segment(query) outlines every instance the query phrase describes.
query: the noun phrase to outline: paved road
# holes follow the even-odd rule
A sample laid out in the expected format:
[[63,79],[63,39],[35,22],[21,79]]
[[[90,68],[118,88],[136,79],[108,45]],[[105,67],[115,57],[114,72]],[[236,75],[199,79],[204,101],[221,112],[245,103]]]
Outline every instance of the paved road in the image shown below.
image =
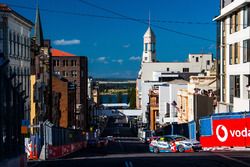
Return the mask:
[[73,154],[62,159],[55,160],[51,161],[47,161],[39,163],[38,167],[93,167],[97,166],[106,167],[159,167],[163,166],[186,167],[192,166],[193,167],[238,167],[250,166],[250,152],[209,152],[187,153],[163,153],[157,154],[149,153],[147,149],[147,145],[143,144],[138,140],[134,138],[118,138],[115,142],[110,144],[104,148],[91,148],[87,150],[81,150]]
[[[134,137],[117,137],[114,143],[110,143],[107,147],[99,148],[94,148],[84,149],[77,152],[61,159],[50,161],[46,161],[40,162],[36,165],[34,165],[38,163],[30,163],[29,166],[48,167],[94,167],[98,166],[103,167],[167,167],[165,166],[172,167],[216,167],[238,167],[250,166],[250,152],[208,152],[186,153],[166,153],[154,154],[148,152],[148,145],[144,144]],[[114,127],[113,129],[109,125],[105,131],[106,135],[111,135],[115,132],[119,136],[133,136],[132,133],[128,127]]]

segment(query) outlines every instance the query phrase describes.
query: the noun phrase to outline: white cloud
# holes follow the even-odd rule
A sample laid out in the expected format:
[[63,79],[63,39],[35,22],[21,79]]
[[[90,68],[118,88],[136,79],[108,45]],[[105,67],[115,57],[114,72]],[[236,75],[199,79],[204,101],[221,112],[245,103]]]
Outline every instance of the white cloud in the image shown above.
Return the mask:
[[98,57],[96,60],[101,63],[108,64],[108,62],[107,57],[103,56],[102,57]]
[[123,64],[124,60],[122,59],[116,59],[118,60],[113,59],[112,62],[116,63]]
[[115,72],[110,75],[114,76],[120,76],[122,74],[119,72]]
[[141,59],[141,57],[139,56],[133,56],[128,59],[131,61],[140,61]]
[[98,43],[96,42],[94,42],[93,45],[95,47],[97,47]]
[[125,48],[129,48],[130,46],[130,44],[125,44],[121,47]]
[[56,45],[76,45],[80,44],[80,40],[76,39],[68,40],[62,39],[60,40],[55,40],[53,43]]

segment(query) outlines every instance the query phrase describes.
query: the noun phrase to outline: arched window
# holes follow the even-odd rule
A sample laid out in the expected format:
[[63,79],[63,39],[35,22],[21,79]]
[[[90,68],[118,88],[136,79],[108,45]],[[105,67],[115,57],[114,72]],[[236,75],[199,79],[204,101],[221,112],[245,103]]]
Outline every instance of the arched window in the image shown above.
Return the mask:
[[9,47],[8,45],[8,52],[10,56],[12,54],[11,50],[12,52],[12,37],[11,30],[9,30],[9,36],[8,40],[9,44],[8,43]]
[[148,50],[148,43],[145,43],[145,52],[149,51]]
[[16,35],[14,31],[13,33],[13,46],[14,48],[13,53],[15,57],[16,55]]

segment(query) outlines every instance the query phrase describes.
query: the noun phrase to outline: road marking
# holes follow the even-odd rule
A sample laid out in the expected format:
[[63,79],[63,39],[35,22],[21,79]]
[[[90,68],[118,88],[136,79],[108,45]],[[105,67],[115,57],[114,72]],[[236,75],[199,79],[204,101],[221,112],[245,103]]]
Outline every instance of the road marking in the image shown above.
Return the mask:
[[129,161],[130,167],[133,167],[133,165],[131,161]]
[[133,165],[131,161],[125,161],[125,166],[128,167],[133,167]]
[[250,167],[250,164],[235,158],[230,157],[220,153],[214,153],[217,155],[226,159],[239,163],[243,165],[248,166]]
[[124,148],[123,145],[122,145],[120,140],[118,140],[118,142],[122,152],[124,152]]

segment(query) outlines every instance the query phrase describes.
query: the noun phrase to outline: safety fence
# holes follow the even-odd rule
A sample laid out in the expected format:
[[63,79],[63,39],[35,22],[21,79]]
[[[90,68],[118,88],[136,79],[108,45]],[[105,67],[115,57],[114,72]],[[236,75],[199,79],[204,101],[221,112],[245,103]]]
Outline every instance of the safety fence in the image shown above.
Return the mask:
[[170,135],[181,135],[191,139],[196,139],[196,125],[194,121],[189,123],[178,124],[174,123],[158,129],[155,132],[155,133],[157,136]]
[[39,159],[53,159],[61,157],[74,152],[83,148],[87,148],[86,135],[82,130],[81,130],[57,127],[50,123],[50,122],[47,121],[40,125],[40,129],[38,133],[34,135],[27,139],[26,144],[26,150],[29,159],[34,159],[32,160]]
[[46,159],[52,159],[61,157],[81,149],[86,146],[86,134],[84,134],[82,130],[71,129],[67,129],[53,126],[53,125],[48,122],[45,122],[44,125],[45,146]]
[[201,135],[200,140],[201,143],[204,148],[225,147],[249,147],[250,145],[250,113],[245,112],[241,112],[239,113],[217,114],[215,114],[211,116],[200,119],[200,131]]

